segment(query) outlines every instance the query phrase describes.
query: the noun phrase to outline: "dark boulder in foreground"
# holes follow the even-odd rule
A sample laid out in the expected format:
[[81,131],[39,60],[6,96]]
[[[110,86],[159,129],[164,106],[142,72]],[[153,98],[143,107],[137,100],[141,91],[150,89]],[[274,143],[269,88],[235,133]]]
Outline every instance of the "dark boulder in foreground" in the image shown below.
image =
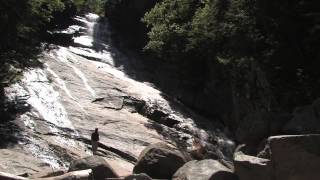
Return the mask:
[[268,140],[271,153],[271,159],[273,166],[276,180],[320,180],[320,135],[298,135],[296,136],[280,136],[270,137]]
[[101,157],[97,156],[89,156],[84,158],[75,160],[71,162],[70,166],[68,171],[70,172],[73,171],[77,171],[81,170],[92,169],[92,168],[100,165],[103,164],[107,163],[106,160]]
[[106,160],[101,157],[97,156],[90,156],[85,158],[76,160],[71,162],[70,169],[69,167],[69,172],[74,171],[76,171],[88,169],[92,169],[92,174],[95,180],[102,180],[106,178],[115,178],[119,177],[113,169],[108,163]]
[[270,160],[246,155],[241,152],[237,152],[234,156],[234,164],[235,172],[238,176],[240,180],[272,180],[271,169],[271,165]]
[[143,174],[135,174],[125,177],[124,180],[152,180],[152,178],[147,175],[142,173]]
[[119,178],[119,174],[118,176],[111,166],[107,163],[103,164],[101,164],[97,166],[92,168],[92,175],[94,180],[105,180],[107,178]]
[[18,176],[11,174],[3,172],[0,172],[0,179],[3,180],[26,180],[28,179],[20,176]]
[[157,143],[149,146],[145,149],[142,152],[139,157],[138,161],[133,170],[133,172],[137,174],[141,173],[145,173],[151,177],[157,179],[171,179],[172,175],[182,166],[186,163],[186,159],[184,157],[182,153],[174,149],[163,143]]
[[237,178],[233,171],[222,164],[218,161],[216,160],[206,159],[208,160],[195,161],[191,161],[187,163],[177,171],[174,175],[172,179],[175,180],[227,180],[237,180]]
[[271,159],[260,158],[246,155],[240,152],[235,153],[234,157],[235,171],[240,180],[314,180],[319,180],[320,174],[319,168],[320,162],[320,135],[286,135],[282,136],[275,136],[268,138],[264,152],[258,154],[268,154],[260,157],[267,157]]

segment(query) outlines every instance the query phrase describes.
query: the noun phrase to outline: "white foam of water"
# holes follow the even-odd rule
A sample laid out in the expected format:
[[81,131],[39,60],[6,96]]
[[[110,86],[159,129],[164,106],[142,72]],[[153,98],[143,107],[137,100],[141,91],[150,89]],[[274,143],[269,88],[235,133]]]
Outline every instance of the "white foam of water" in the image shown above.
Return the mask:
[[25,126],[32,130],[34,130],[36,125],[36,124],[33,119],[32,119],[28,113],[21,115],[20,118],[23,122]]
[[80,16],[76,16],[74,19],[77,21],[87,24],[85,23],[88,23],[88,21],[86,20],[87,19]]
[[58,83],[60,86],[70,98],[74,100],[75,99],[71,94],[71,93],[68,88],[67,88],[65,83],[54,71],[49,68],[49,65],[47,65],[47,71],[52,74],[55,78],[55,79]]
[[[58,127],[63,128],[67,128],[73,130],[74,135],[78,137],[78,134],[73,126],[71,122],[68,118],[66,111],[62,104],[60,103],[59,94],[57,91],[55,91],[49,82],[43,70],[39,69],[34,69],[24,73],[23,85],[27,90],[30,96],[30,97],[27,101],[32,107],[36,109],[39,114],[47,121],[54,125],[49,125],[49,129],[51,133],[58,133],[59,131]],[[53,138],[57,143],[64,145],[71,146],[75,146],[75,141],[59,137],[58,135]]]
[[[163,100],[162,96],[160,91],[156,89],[145,83],[139,82],[132,79],[126,76],[125,73],[119,70],[114,67],[114,61],[111,52],[105,51],[98,53],[92,50],[88,50],[86,51],[80,48],[70,47],[69,50],[76,54],[81,54],[88,57],[93,57],[101,60],[101,62],[90,61],[93,63],[100,69],[114,76],[115,77],[125,81],[130,85],[130,90],[139,94],[143,97],[150,101],[161,101],[163,105],[168,103]],[[87,36],[82,36],[75,39],[75,42],[89,47],[92,45],[94,33],[93,35],[94,26],[98,25],[97,23],[99,16],[95,14],[87,14],[85,19],[83,18],[80,20],[85,23],[88,29]],[[65,54],[64,56],[66,60],[68,55],[70,59],[78,59],[70,53],[60,52]],[[75,71],[80,77],[85,78],[83,74],[80,70],[74,69]],[[86,79],[83,80],[88,90],[93,94],[90,86],[88,86]]]
[[79,70],[79,69],[74,66],[69,64],[70,67],[73,68],[74,72],[81,78],[86,88],[91,94],[93,97],[96,97],[96,93],[93,89],[88,83],[88,81],[86,77],[83,73],[83,72]]
[[73,38],[73,41],[78,44],[88,47],[92,47],[93,45],[93,38],[89,36],[81,36]]
[[83,106],[78,102],[76,98],[73,97],[70,91],[67,87],[64,81],[51,69],[50,69],[48,64],[46,64],[47,68],[47,71],[53,75],[60,86],[60,88],[64,90],[67,95],[73,100],[75,101],[75,102],[86,115],[87,113]]
[[55,125],[59,127],[63,127],[73,129],[72,123],[68,120],[66,111],[62,105],[59,101],[59,93],[55,91],[51,85],[50,86],[49,81],[46,76],[43,70],[39,69],[35,69],[25,72],[24,77],[22,81],[30,94],[30,98],[28,99],[28,103],[36,109],[40,114],[46,120]]
[[84,16],[91,21],[95,22],[99,19],[99,15],[91,13],[89,13],[86,15]]
[[90,13],[85,16],[88,22],[86,24],[88,28],[88,32],[89,36],[91,36],[92,37],[94,33],[94,26],[96,25],[99,18],[99,16],[95,14]]
[[64,48],[60,48],[60,49],[56,51],[57,56],[60,61],[66,64],[73,69],[74,72],[79,76],[87,90],[88,90],[93,97],[96,97],[96,93],[93,88],[89,85],[88,80],[82,71],[73,65],[72,64],[71,62],[78,62],[76,58],[74,58],[68,50]]
[[53,31],[56,33],[62,33],[69,34],[73,34],[81,29],[83,27],[76,25],[71,25],[73,26],[69,26],[68,29],[60,31]]
[[40,159],[44,162],[51,166],[54,169],[58,169],[62,167],[60,166],[66,167],[67,165],[61,162],[59,162],[58,158],[49,148],[39,144],[39,140],[34,139],[36,138],[29,137],[27,138],[29,142],[28,144],[24,144],[24,147],[28,150],[30,150],[33,156]]
[[85,35],[73,38],[74,42],[80,44],[84,46],[91,47],[93,46],[93,42],[94,26],[95,26],[97,21],[99,18],[99,16],[95,14],[90,13],[86,15],[85,18],[77,17],[75,19],[86,24],[87,28],[87,35]]
[[[104,50],[101,52],[97,52],[91,49],[86,49],[71,47],[69,47],[69,51],[77,55],[82,55],[86,57],[97,59],[112,66],[116,65],[114,63],[114,61],[111,52]],[[72,59],[76,59],[80,57],[76,57]],[[72,54],[69,55],[72,56]],[[106,44],[105,46],[107,46]]]
[[[56,125],[52,126],[48,126],[50,132],[54,133],[59,131],[56,127],[62,127],[73,128],[71,122],[66,118],[66,114],[63,107],[56,98],[56,93],[50,85],[42,69],[34,69],[34,70],[30,70],[24,73],[24,77],[21,81],[21,83],[17,83],[12,85],[8,88],[11,91],[6,91],[6,95],[11,98],[15,99],[18,97],[25,97],[27,93],[29,98],[25,101],[38,111],[39,114],[33,112],[33,114],[28,112],[20,116],[21,121],[25,124],[26,127],[34,132],[37,124],[34,119],[34,116],[38,117],[42,116],[44,120]],[[23,138],[27,139],[29,143],[22,142],[19,144],[23,144],[23,148],[34,156],[38,158],[44,162],[48,164],[53,168],[58,168],[66,165],[60,162],[58,157],[53,153],[45,142],[28,136],[23,136]],[[65,145],[72,146],[76,143],[71,140],[63,139],[55,135],[52,139],[56,142]]]

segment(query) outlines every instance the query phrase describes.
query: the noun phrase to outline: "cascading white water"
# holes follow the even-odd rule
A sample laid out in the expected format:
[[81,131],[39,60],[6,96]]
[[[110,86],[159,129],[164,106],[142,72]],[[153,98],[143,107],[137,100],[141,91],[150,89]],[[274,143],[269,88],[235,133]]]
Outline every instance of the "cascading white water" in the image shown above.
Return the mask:
[[[23,78],[20,83],[14,84],[15,94],[11,97],[20,97],[26,93],[29,97],[26,102],[34,108],[36,112],[32,113],[37,117],[42,118],[48,123],[48,133],[58,133],[60,132],[59,128],[67,128],[74,132],[75,137],[77,134],[71,122],[68,118],[67,113],[64,108],[60,101],[58,92],[54,90],[49,81],[46,74],[44,70],[38,69],[32,69],[25,72]],[[61,166],[66,166],[60,158],[56,156],[44,142],[35,137],[25,136],[24,138],[28,140],[27,142],[20,142],[24,147],[25,149],[30,151],[32,155],[42,160],[47,163],[54,168],[58,168]],[[24,121],[25,125],[29,128],[34,132],[36,131],[37,124],[33,118],[26,114],[19,117]],[[75,146],[75,141],[58,136],[54,136],[53,141],[60,144],[71,146]]]
[[[110,34],[107,23],[98,23],[99,16],[92,14],[88,14],[84,17],[78,17],[74,18],[85,26],[72,25],[66,30],[59,32],[71,34],[81,30],[82,34],[74,38],[74,42],[68,47],[55,46],[51,51],[44,51],[40,60],[44,62],[44,68],[29,69],[25,72],[22,81],[11,86],[5,94],[13,100],[17,97],[23,97],[32,108],[31,111],[20,116],[27,130],[21,134],[23,135],[20,142],[26,152],[55,168],[67,167],[69,163],[65,156],[80,157],[90,154],[86,144],[76,139],[83,138],[90,139],[91,130],[97,127],[102,129],[102,142],[118,150],[131,153],[137,156],[147,144],[164,141],[164,137],[154,129],[150,128],[150,120],[136,113],[132,113],[125,109],[109,108],[105,106],[114,103],[121,108],[125,97],[133,97],[145,102],[147,106],[158,106],[180,121],[179,127],[193,131],[199,131],[192,118],[186,118],[181,114],[172,110],[168,101],[162,97],[162,92],[147,83],[137,81],[126,74],[121,67],[115,67],[116,61],[120,59],[114,59],[114,49],[110,49]],[[117,161],[121,161],[123,166],[131,171],[132,163],[117,159]],[[106,98],[102,105],[95,104],[94,99]],[[201,131],[202,137],[207,138],[207,131]],[[192,135],[181,132],[177,132],[188,138]],[[221,135],[223,141],[228,139]],[[53,148],[58,145],[58,149]],[[63,150],[62,154],[58,153]]]

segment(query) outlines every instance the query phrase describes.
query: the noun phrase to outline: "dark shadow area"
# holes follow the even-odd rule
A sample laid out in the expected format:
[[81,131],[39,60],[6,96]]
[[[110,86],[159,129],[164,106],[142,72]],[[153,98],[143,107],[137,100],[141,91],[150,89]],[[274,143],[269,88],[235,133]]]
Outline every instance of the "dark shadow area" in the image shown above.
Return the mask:
[[[109,152],[115,154],[120,157],[128,161],[133,163],[137,161],[137,159],[130,153],[121,151],[108,145],[104,144],[100,142],[99,142],[98,146],[99,148],[98,152],[105,155],[108,155]],[[88,148],[92,150],[91,145],[91,140],[85,137],[75,137],[76,139],[77,140],[82,142],[90,146]]]
[[175,143],[172,145],[176,145],[180,150],[185,151],[186,151],[188,146],[186,142],[189,138],[187,137],[180,137],[177,131],[175,131],[169,128],[167,128],[163,126],[157,122],[152,120],[149,120],[149,122],[145,124],[145,127],[156,130],[158,134],[161,134],[167,141],[167,143]]
[[113,31],[107,19],[105,18],[100,18],[98,22],[94,25],[93,32],[93,49],[97,52],[101,52],[106,51],[110,53],[114,62],[115,66],[115,67],[120,68],[121,66],[121,70],[125,70],[124,71],[127,75],[136,77],[138,74],[137,68],[141,68],[142,64],[136,65],[136,61],[132,58],[128,56],[123,52],[119,50],[119,48],[114,45],[113,40]]
[[[142,49],[137,49],[131,46],[129,42],[136,37],[130,40],[111,24],[107,18],[101,18],[99,22],[94,27],[94,49],[98,52],[106,51],[111,53],[114,62],[114,66],[120,69],[131,78],[141,82],[146,82],[151,83],[158,89],[162,91],[165,98],[171,96],[170,103],[173,100],[181,104],[183,101],[183,104],[208,117],[212,117],[214,113],[208,113],[209,106],[205,111],[203,111],[193,105],[196,103],[200,104],[204,102],[196,102],[198,97],[202,95],[206,85],[205,83],[208,78],[208,68],[206,64],[202,62],[196,62],[200,59],[191,60],[189,59],[183,62],[171,61],[164,61],[143,51]],[[129,27],[127,30],[130,31]]]
[[[198,156],[192,157],[199,160],[204,159],[223,159],[229,161],[233,158],[232,157],[234,149],[231,148],[227,146],[220,145],[215,134],[211,134],[209,132],[209,135],[208,139],[201,139],[201,136],[200,138],[198,132],[188,132],[187,129],[180,129],[176,127],[171,128],[171,127],[166,126],[156,121],[150,120],[149,121],[149,122],[145,124],[145,127],[152,129],[157,131],[157,133],[162,135],[166,141],[166,142],[175,146],[182,152],[186,153],[187,154],[192,153],[192,151],[190,151],[190,144],[186,141],[190,141],[189,142],[194,140],[194,138],[199,139],[204,143],[206,144],[204,148],[203,157],[196,157]],[[192,135],[191,138],[188,136],[183,135],[181,132],[188,133],[186,134]],[[202,128],[206,130],[210,132],[210,129],[204,127]],[[213,131],[211,130],[211,132],[215,132]]]
[[19,143],[18,142],[19,138],[18,137],[20,133],[22,130],[14,121],[19,115],[24,113],[30,110],[30,108],[26,103],[24,100],[16,98],[17,99],[12,100],[8,100],[5,96],[3,90],[3,88],[1,88],[0,101],[0,118],[1,116],[0,125],[0,148],[5,148],[13,144]]
[[106,44],[110,44],[108,42],[109,28],[108,24],[105,19],[106,18],[99,18],[98,23],[95,24],[93,28],[93,50],[95,50],[97,52],[109,51],[112,52],[116,50],[114,48],[113,50],[111,46],[106,46]]
[[8,121],[10,122],[6,122],[0,123],[0,138],[1,136],[0,143],[0,149],[5,148],[7,148],[11,146],[12,145],[17,144],[20,138],[18,138],[20,132],[22,131],[19,126],[18,127],[15,123]]
[[[310,104],[319,97],[319,40],[319,16],[316,12],[315,7],[316,1],[291,1],[285,2],[275,1],[251,2],[243,6],[232,1],[207,1],[208,9],[201,5],[192,6],[184,17],[177,7],[184,6],[184,2],[176,2],[174,7],[170,6],[172,1],[162,1],[152,10],[144,8],[144,1],[136,1],[122,0],[106,6],[106,14],[112,25],[112,45],[120,50],[122,54],[130,58],[129,62],[123,63],[115,57],[116,66],[120,67],[131,77],[141,82],[150,82],[163,92],[163,97],[167,99],[173,109],[177,109],[176,103],[189,107],[198,114],[205,116],[213,122],[220,122],[232,133],[237,135],[237,144],[243,144],[239,132],[249,133],[251,137],[260,133],[267,127],[262,125],[262,130],[256,130],[254,134],[250,134],[250,128],[243,128],[242,124],[252,125],[252,129],[257,129],[258,117],[246,122],[246,117],[257,111],[264,110],[273,113],[285,114],[295,112],[298,107]],[[143,17],[150,40],[149,49],[153,50],[155,55],[159,54],[163,58],[160,63],[157,58],[148,56],[141,50],[146,44],[134,44],[148,35],[138,27],[144,24],[140,21]],[[185,30],[186,34],[178,33],[174,30],[176,26]],[[239,18],[239,12],[245,12],[249,14],[245,19]],[[231,24],[235,31],[226,28],[225,24]],[[196,124],[202,124],[200,120],[196,117]],[[153,127],[161,133],[162,129],[158,127]],[[140,36],[134,31],[138,31],[144,35]],[[204,12],[201,15],[193,12]],[[301,120],[304,124],[308,124],[305,120]],[[177,64],[172,60],[181,61]],[[217,11],[219,15],[212,15]],[[266,139],[270,135],[263,135]],[[277,129],[277,134],[282,133]],[[136,10],[132,4],[136,4]],[[233,11],[238,8],[242,10]],[[131,70],[135,68],[136,73]],[[294,124],[297,128],[301,126]]]
[[20,122],[14,121],[22,114],[29,111],[30,107],[26,102],[28,98],[27,96],[6,97],[5,89],[7,88],[10,90],[9,86],[20,81],[23,76],[23,72],[31,68],[43,68],[43,64],[38,60],[41,55],[41,53],[45,47],[41,47],[39,43],[34,44],[23,43],[21,44],[17,44],[14,49],[4,50],[3,48],[0,54],[0,118],[0,148],[4,148],[13,144],[18,143],[18,139],[22,130],[19,126]]
[[[212,115],[207,115],[202,112],[197,112],[191,105],[194,100],[192,99],[202,87],[201,80],[199,79],[205,78],[203,74],[199,72],[205,68],[205,67],[195,65],[191,66],[192,62],[186,63],[183,65],[185,73],[178,69],[177,61],[169,65],[162,62],[154,57],[150,57],[133,50],[126,44],[127,40],[123,38],[120,34],[117,34],[106,18],[101,18],[99,22],[94,27],[94,43],[93,49],[98,52],[107,51],[112,55],[115,67],[122,70],[129,77],[140,82],[150,83],[162,92],[162,97],[168,101],[173,111],[182,112],[185,114],[186,118],[194,116],[199,113],[211,118],[212,118]],[[188,99],[189,104],[182,103],[181,99]],[[189,79],[195,79],[193,81]],[[219,117],[213,117],[216,119]]]
[[[172,98],[184,103],[183,104],[204,115],[210,117],[214,114],[211,110],[202,111],[202,107],[196,109],[198,102],[196,102],[202,94],[205,88],[209,73],[208,66],[203,58],[193,53],[190,53],[181,57],[177,54],[175,55],[180,57],[172,57],[160,58],[149,52],[143,50],[149,40],[148,33],[151,27],[147,27],[145,22],[142,19],[155,5],[162,1],[156,0],[143,1],[145,0],[137,1],[124,0],[122,1],[107,1],[105,8],[105,15],[108,19],[109,39],[108,43],[117,50],[121,52],[122,57],[116,53],[114,54],[115,64],[116,67],[121,67],[124,72],[132,78],[142,82],[150,82],[163,92],[175,98]],[[181,59],[181,61],[176,61],[176,59]]]

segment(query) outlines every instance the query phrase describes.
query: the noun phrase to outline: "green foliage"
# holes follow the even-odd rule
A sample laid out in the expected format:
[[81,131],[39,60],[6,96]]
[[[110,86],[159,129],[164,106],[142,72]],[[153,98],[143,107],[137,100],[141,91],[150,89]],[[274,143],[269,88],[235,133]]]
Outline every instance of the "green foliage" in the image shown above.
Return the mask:
[[[227,8],[229,4],[229,0],[216,1],[218,0],[211,0],[202,2],[202,6],[198,8],[194,16],[190,21],[192,21],[192,26],[189,40],[190,40],[188,48],[191,49],[195,48],[201,51],[205,50],[206,52],[201,53],[207,53],[212,55],[212,51],[214,52],[218,51],[218,49],[222,44],[226,36],[227,32],[231,33],[232,26],[222,21],[226,18],[225,16]],[[211,47],[213,48],[206,48]]]
[[172,54],[181,53],[185,51],[188,40],[189,32],[191,25],[190,19],[193,15],[196,9],[198,2],[197,0],[165,0],[158,4],[149,12],[145,16],[143,20],[151,29],[151,30],[148,34],[150,38],[150,42],[146,45],[145,49],[149,50],[153,50],[159,54]]
[[[320,27],[318,4],[316,0],[244,0],[164,0],[159,3],[149,12],[145,16],[143,20],[150,29],[148,35],[150,40],[144,49],[161,56],[166,60],[168,56],[178,60],[201,60],[212,61],[232,67],[229,71],[235,71],[240,82],[251,81],[248,74],[256,70],[251,67],[258,67],[266,71],[266,76],[274,87],[282,87],[283,91],[293,92],[287,98],[296,97],[297,94],[301,94],[302,102],[315,96],[320,87],[315,82],[319,82],[319,73],[318,68],[320,64],[320,40]],[[252,84],[253,89],[256,84]],[[283,92],[278,94],[283,96]]]
[[74,5],[75,5],[75,6],[79,12],[87,0],[70,0],[71,2],[70,3]]
[[68,24],[68,20],[78,12],[87,10],[101,13],[101,9],[103,6],[103,0],[0,0],[0,32],[1,36],[0,41],[0,90],[1,88],[1,82],[11,82],[12,76],[16,72],[11,70],[15,68],[20,69],[27,66],[37,64],[34,60],[39,52],[39,43],[42,37],[45,37],[46,32],[51,28],[56,28],[58,24]]
[[196,1],[178,0],[172,1],[166,0],[161,3],[157,4],[150,12],[145,14],[144,21],[152,30],[148,33],[150,40],[145,49],[153,51],[160,54],[167,53],[173,54],[178,53],[197,52],[211,58],[215,56],[223,56],[234,59],[240,59],[251,54],[252,50],[256,51],[260,44],[267,43],[264,36],[257,27],[255,14],[256,10],[254,6],[254,1],[244,0],[210,0]]
[[31,34],[39,31],[45,23],[49,22],[53,18],[52,13],[58,11],[62,11],[65,5],[59,0],[26,0],[20,1],[16,0],[8,1],[2,0],[0,3],[0,12],[1,10],[0,19],[0,33],[6,36],[2,38],[2,42],[0,46],[0,51],[7,49],[13,49],[17,46],[19,41],[23,41],[27,39]]
[[43,19],[43,21],[50,21],[50,20],[52,17],[52,12],[58,11],[62,11],[64,8],[64,3],[59,0],[29,0],[28,3],[28,4],[30,8],[30,12],[31,16],[34,16],[39,17]]
[[[84,10],[96,12],[101,14],[103,6],[104,0],[9,0],[11,1],[4,0],[0,0],[0,33],[4,36],[0,45],[0,51],[7,49],[14,49],[21,42],[25,41],[30,42],[35,41],[35,37],[39,37],[31,34],[37,33],[49,27],[48,25],[58,14],[71,15],[63,11],[70,11],[74,7],[79,11],[84,11]],[[65,21],[68,17],[64,17]]]
[[104,9],[105,0],[86,0],[83,4],[84,7],[87,11],[95,13],[101,15],[103,15]]

